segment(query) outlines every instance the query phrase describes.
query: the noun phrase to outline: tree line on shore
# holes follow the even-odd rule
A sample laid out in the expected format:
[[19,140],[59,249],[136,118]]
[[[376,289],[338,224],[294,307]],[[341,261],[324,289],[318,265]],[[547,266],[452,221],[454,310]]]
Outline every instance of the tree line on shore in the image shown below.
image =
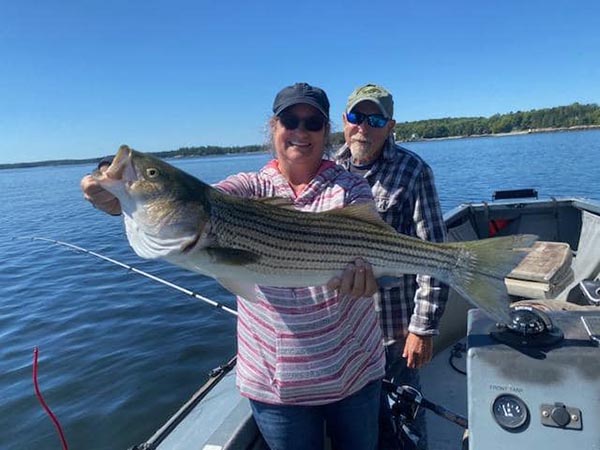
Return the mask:
[[396,139],[400,141],[411,141],[425,139],[487,135],[510,133],[563,128],[596,126],[600,125],[600,107],[596,104],[584,104],[574,103],[570,105],[536,110],[511,112],[506,114],[496,114],[488,118],[482,117],[447,118],[416,121],[400,123],[395,126]]
[[[261,152],[265,150],[264,145],[249,145],[247,146],[221,147],[215,146],[183,147],[175,150],[156,152],[147,152],[159,158],[178,158],[206,156],[256,152]],[[20,163],[0,164],[0,170],[3,169],[25,168],[43,166],[78,165],[76,164],[96,164],[101,161],[103,157],[79,159],[68,159],[45,161]]]
[[[576,127],[600,127],[600,107],[596,104],[584,104],[574,103],[570,105],[522,112],[518,111],[505,114],[496,114],[490,117],[473,117],[430,119],[409,122],[397,123],[394,129],[397,141],[408,141],[501,134],[509,133],[571,128]],[[157,152],[151,153],[158,157],[164,158],[193,157],[266,151],[262,144],[230,147],[209,146],[183,147],[176,150]],[[0,164],[0,169],[21,168],[51,165],[67,165],[74,164],[97,163],[101,157],[88,159],[43,161],[24,163]],[[331,139],[332,144],[336,147],[344,143],[343,132],[332,133]]]

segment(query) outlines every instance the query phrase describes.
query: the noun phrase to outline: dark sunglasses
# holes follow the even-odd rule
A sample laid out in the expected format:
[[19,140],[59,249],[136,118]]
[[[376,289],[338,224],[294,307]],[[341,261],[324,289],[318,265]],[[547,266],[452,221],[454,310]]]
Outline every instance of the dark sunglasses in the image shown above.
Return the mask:
[[284,127],[288,130],[293,130],[297,129],[300,125],[302,123],[305,130],[312,132],[317,132],[322,130],[325,125],[326,121],[325,117],[321,115],[315,115],[302,119],[301,119],[294,115],[290,114],[282,114],[279,116],[279,120]]
[[365,118],[370,126],[374,128],[382,128],[388,123],[389,119],[380,114],[365,114],[358,112],[346,112],[346,118],[351,124],[358,125],[364,122]]

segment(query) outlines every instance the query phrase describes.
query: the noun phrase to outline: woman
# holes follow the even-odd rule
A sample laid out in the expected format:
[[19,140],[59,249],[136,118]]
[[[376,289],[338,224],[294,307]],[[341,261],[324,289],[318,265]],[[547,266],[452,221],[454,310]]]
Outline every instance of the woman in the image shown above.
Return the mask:
[[[271,450],[319,449],[323,448],[323,424],[325,420],[334,448],[348,450],[375,450],[377,442],[380,381],[384,372],[384,356],[380,330],[370,296],[376,291],[377,286],[369,265],[357,259],[339,278],[331,280],[328,285],[302,288],[281,288],[256,286],[253,302],[238,296],[238,339],[237,384],[241,394],[249,399],[255,419]],[[217,184],[218,188],[233,195],[248,197],[280,197],[290,199],[296,209],[315,212],[328,210],[354,203],[372,202],[371,191],[365,180],[324,159],[326,145],[330,131],[328,99],[324,91],[303,82],[282,89],[277,95],[273,105],[273,115],[269,123],[273,150],[276,158],[256,173],[239,173]],[[120,208],[111,195],[101,190],[89,177],[82,179],[83,194],[99,208],[111,213],[118,213]]]

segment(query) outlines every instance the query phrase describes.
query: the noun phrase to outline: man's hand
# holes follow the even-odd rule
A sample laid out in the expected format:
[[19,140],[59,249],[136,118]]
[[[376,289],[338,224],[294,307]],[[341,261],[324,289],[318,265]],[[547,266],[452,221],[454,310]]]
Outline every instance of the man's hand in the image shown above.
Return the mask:
[[86,175],[81,181],[80,184],[84,198],[92,204],[96,208],[112,215],[117,215],[121,214],[121,206],[119,200],[114,195],[102,188],[98,182],[90,175]]
[[411,333],[409,333],[406,340],[403,352],[403,356],[407,361],[407,367],[419,369],[425,365],[431,360],[433,353],[433,336],[421,336]]
[[343,272],[341,276],[332,278],[326,285],[331,289],[339,289],[340,296],[347,296],[354,300],[363,297],[369,297],[375,294],[379,288],[373,272],[371,265],[358,257],[354,262],[349,264]]

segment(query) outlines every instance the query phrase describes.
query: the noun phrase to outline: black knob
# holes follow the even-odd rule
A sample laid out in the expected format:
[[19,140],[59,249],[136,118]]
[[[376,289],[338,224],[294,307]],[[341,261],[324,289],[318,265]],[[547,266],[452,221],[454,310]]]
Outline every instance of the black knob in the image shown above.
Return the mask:
[[554,408],[552,410],[550,415],[553,420],[558,426],[563,427],[570,423],[570,415],[566,408],[564,404],[556,403]]

